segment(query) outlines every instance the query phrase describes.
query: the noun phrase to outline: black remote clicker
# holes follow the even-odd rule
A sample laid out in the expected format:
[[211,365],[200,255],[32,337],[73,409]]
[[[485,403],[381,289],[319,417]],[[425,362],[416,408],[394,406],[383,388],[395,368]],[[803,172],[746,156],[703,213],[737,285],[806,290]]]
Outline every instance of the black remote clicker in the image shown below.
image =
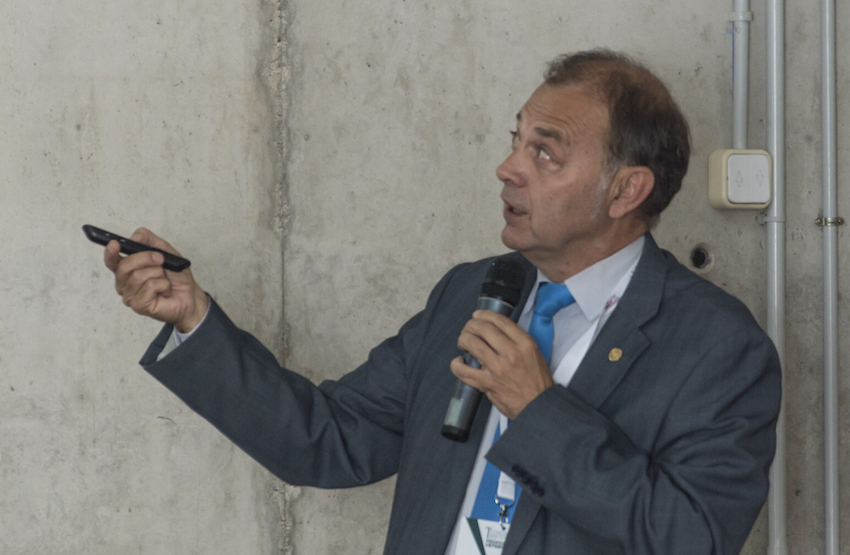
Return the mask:
[[144,251],[154,251],[163,254],[165,259],[163,265],[166,269],[177,272],[184,270],[190,266],[190,261],[162,250],[135,242],[123,237],[90,225],[84,225],[83,230],[88,239],[93,242],[104,246],[113,240],[117,241],[121,247],[120,252],[127,254],[133,254]]

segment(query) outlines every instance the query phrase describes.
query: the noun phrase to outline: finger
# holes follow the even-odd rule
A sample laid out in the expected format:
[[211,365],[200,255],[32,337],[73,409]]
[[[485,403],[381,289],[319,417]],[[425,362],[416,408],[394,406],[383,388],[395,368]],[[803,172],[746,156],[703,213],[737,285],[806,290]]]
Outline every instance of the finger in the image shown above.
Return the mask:
[[460,355],[450,362],[450,369],[457,378],[463,382],[485,393],[489,389],[484,385],[487,378],[486,372],[472,367],[466,364]]
[[508,350],[517,350],[526,356],[539,351],[537,343],[528,333],[507,317],[491,311],[474,311],[472,321],[478,322],[482,330],[488,329],[484,325],[492,326],[493,331],[489,331],[485,338],[497,353],[502,353]]
[[149,230],[143,227],[139,227],[130,237],[130,240],[149,246],[160,249],[173,254],[180,256],[179,252],[167,242],[159,237]]
[[[515,342],[510,336],[506,335],[505,330],[486,318],[472,318],[464,327],[459,337],[459,347],[471,353],[476,357],[497,355],[511,348]],[[484,345],[479,344],[476,339],[484,343]]]
[[472,316],[473,320],[478,320],[490,323],[504,335],[514,341],[519,342],[526,333],[512,320],[505,316],[489,310],[476,310]]
[[136,295],[145,285],[146,281],[161,279],[167,279],[165,271],[161,266],[148,264],[139,266],[136,259],[130,260],[131,257],[127,257],[120,263],[115,275],[115,289],[125,302],[129,306],[129,300]]
[[121,247],[117,241],[113,240],[106,245],[104,252],[104,264],[114,273],[122,272],[127,273],[146,265],[152,265],[161,266],[164,262],[164,258],[162,254],[154,251],[145,251],[124,257],[120,254]]
[[[160,266],[156,265],[146,265],[127,271],[122,262],[116,275],[116,289],[122,296],[131,295],[143,287],[144,283],[149,280],[154,279],[166,278],[165,270]],[[129,264],[136,261],[128,261]]]
[[493,345],[497,343],[499,339],[492,337],[501,333],[491,326],[481,324],[470,321],[464,328],[458,338],[457,345],[460,349],[469,353],[480,361],[496,355],[498,351]]
[[104,250],[104,262],[107,268],[114,273],[115,273],[121,260],[120,251],[120,246],[118,242],[114,240],[108,242]]
[[159,298],[168,296],[171,290],[171,285],[168,279],[164,277],[156,277],[146,280],[136,289],[131,293],[127,293],[121,297],[125,305],[142,314],[149,314],[154,310]]
[[125,283],[133,273],[146,268],[155,268],[161,270],[164,260],[164,256],[160,253],[153,251],[145,251],[124,257],[119,257],[117,264],[114,271],[117,285]]

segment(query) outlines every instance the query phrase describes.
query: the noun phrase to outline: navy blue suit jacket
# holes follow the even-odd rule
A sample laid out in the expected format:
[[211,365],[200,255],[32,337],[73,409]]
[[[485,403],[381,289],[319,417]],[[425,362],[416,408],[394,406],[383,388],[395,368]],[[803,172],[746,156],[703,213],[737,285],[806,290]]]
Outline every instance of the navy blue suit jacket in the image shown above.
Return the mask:
[[[742,303],[683,267],[648,236],[644,251],[626,292],[589,350],[568,387],[554,385],[529,404],[488,452],[488,459],[524,486],[503,554],[738,554],[766,497],[780,400],[780,366],[774,347]],[[372,351],[366,362],[343,378],[316,386],[303,377],[279,367],[273,355],[247,333],[238,329],[216,304],[191,339],[157,363],[156,359],[172,330],[167,325],[142,359],[143,367],[274,474],[291,484],[333,488],[360,485],[399,475],[384,553],[396,555],[442,555],[453,530],[491,404],[482,401],[468,443],[456,443],[442,437],[439,431],[456,381],[449,369],[460,331],[476,307],[477,295],[490,259],[455,267],[434,288],[425,309]],[[532,267],[526,281],[524,300],[536,278]],[[619,358],[608,355],[615,348],[623,352]]]

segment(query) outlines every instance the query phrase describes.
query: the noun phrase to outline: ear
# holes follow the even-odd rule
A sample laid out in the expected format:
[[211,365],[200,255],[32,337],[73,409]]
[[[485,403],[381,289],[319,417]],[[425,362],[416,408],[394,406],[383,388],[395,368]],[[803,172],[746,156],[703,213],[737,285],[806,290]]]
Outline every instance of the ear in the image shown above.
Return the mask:
[[642,166],[627,166],[619,169],[613,181],[613,185],[610,189],[609,206],[609,217],[613,219],[619,219],[631,213],[641,205],[651,192],[654,186],[654,175],[648,167]]

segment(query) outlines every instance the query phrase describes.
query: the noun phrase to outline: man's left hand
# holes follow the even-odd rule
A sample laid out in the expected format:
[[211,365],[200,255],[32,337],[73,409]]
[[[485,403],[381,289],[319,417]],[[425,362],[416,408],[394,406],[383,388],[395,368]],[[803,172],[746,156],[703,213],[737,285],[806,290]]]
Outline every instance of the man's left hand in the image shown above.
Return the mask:
[[455,358],[451,363],[452,373],[465,383],[483,392],[500,412],[510,419],[514,418],[535,398],[546,389],[554,384],[547,364],[534,339],[508,318],[492,311],[478,310],[465,326],[458,340],[458,347],[474,356],[481,363],[482,369],[475,369],[464,363],[462,357]]

